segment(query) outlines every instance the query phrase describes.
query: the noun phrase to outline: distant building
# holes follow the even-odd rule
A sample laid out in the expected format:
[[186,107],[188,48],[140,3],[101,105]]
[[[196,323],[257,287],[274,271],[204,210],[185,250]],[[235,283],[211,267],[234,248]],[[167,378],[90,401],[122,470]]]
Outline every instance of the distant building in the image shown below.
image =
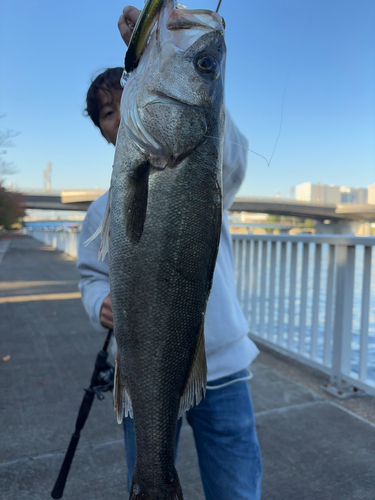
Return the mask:
[[338,204],[341,202],[341,198],[340,187],[335,185],[325,185],[321,183],[315,184],[310,183],[312,182],[305,182],[307,183],[300,184],[296,186],[296,200],[316,203],[329,204]]
[[367,193],[367,203],[370,204],[375,205],[375,184],[368,186]]
[[364,188],[358,188],[342,187],[335,185],[326,185],[321,183],[313,184],[310,181],[296,186],[296,200],[316,203],[329,204],[354,203],[355,204],[366,204],[368,199],[368,191],[370,192],[371,187],[373,190],[373,204],[375,204],[375,184],[368,189]]
[[360,187],[354,188],[342,187],[340,188],[341,198],[341,203],[345,203],[366,204],[367,202],[367,198],[368,192],[367,188],[358,188]]

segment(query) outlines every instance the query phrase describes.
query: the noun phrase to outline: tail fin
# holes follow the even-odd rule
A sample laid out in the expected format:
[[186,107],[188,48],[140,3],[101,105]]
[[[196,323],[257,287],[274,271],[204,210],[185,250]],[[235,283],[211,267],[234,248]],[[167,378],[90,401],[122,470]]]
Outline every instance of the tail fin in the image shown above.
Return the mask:
[[158,485],[154,485],[150,487],[147,486],[147,480],[143,477],[144,481],[138,481],[136,467],[133,476],[129,499],[130,500],[183,500],[182,490],[176,469],[171,474],[171,479],[166,481],[161,481]]
[[131,492],[130,495],[129,500],[156,500],[156,498],[161,500],[183,500],[182,492],[180,487],[180,491],[176,492],[175,496],[171,497],[164,497],[166,496],[158,497],[142,495],[140,496],[138,495],[140,494]]

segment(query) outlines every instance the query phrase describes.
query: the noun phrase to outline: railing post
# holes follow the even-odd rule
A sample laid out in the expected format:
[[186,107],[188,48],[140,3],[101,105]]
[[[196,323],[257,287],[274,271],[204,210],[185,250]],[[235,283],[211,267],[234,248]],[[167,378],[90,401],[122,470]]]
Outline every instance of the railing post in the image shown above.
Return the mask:
[[354,388],[348,385],[345,380],[345,375],[350,374],[351,360],[352,317],[353,301],[354,278],[355,256],[355,246],[338,245],[337,249],[336,264],[336,296],[334,318],[333,343],[332,366],[331,377],[329,386],[323,389],[337,397],[345,398],[353,395]]
[[245,244],[245,265],[244,272],[245,276],[244,295],[243,303],[242,307],[246,318],[249,323],[249,295],[250,277],[250,273],[251,241],[246,239]]
[[332,328],[332,323],[333,313],[332,315],[334,292],[334,273],[335,253],[336,249],[335,245],[329,245],[328,261],[327,276],[326,297],[325,320],[324,347],[323,359],[323,363],[327,366],[331,366],[331,350]]
[[309,243],[303,243],[302,273],[301,274],[301,294],[300,311],[299,334],[299,354],[305,355],[306,348],[305,344],[306,334],[306,322],[307,304],[308,284],[308,280],[309,248]]
[[366,382],[368,367],[368,351],[369,329],[370,298],[371,282],[371,269],[372,247],[365,247],[364,250],[363,278],[362,291],[361,323],[360,338],[359,374],[359,379]]
[[265,314],[266,294],[267,268],[268,241],[263,241],[262,245],[262,249],[261,278],[261,285],[260,308],[260,317],[259,330],[259,334],[262,338],[265,334],[265,320],[266,312]]
[[297,265],[297,243],[293,241],[292,245],[290,261],[290,272],[289,299],[289,314],[288,337],[288,350],[294,350],[295,320],[295,307],[296,287]]
[[256,331],[257,317],[257,303],[258,299],[257,295],[258,279],[258,267],[259,245],[259,240],[255,240],[253,249],[254,251],[253,256],[251,286],[251,329],[254,333]]
[[313,293],[312,315],[311,336],[311,344],[310,357],[314,360],[318,358],[318,347],[319,325],[319,312],[320,284],[321,266],[322,244],[316,244],[315,247],[314,270]]
[[281,245],[280,263],[279,286],[279,293],[278,316],[278,341],[279,345],[283,345],[284,325],[285,297],[286,266],[287,246],[286,242],[282,242]]
[[277,245],[276,241],[272,241],[271,244],[270,272],[269,293],[268,321],[268,339],[272,341],[274,333],[274,317],[275,295],[275,290],[276,268],[276,249],[277,251],[276,245]]
[[237,271],[237,295],[241,305],[242,307],[242,291],[243,269],[243,239],[239,239],[241,240],[237,240],[238,249],[238,253],[236,257]]

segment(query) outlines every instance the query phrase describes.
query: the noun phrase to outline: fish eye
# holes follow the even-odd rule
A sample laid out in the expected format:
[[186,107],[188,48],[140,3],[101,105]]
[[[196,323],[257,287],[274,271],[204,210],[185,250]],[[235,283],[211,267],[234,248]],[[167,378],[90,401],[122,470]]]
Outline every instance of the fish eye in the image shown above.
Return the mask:
[[205,55],[205,56],[198,58],[197,63],[199,70],[205,73],[211,72],[216,69],[217,64],[215,59],[211,56],[209,55]]
[[217,60],[210,54],[201,54],[196,58],[195,65],[199,72],[209,76],[211,80],[212,79],[216,79],[219,75],[219,69]]

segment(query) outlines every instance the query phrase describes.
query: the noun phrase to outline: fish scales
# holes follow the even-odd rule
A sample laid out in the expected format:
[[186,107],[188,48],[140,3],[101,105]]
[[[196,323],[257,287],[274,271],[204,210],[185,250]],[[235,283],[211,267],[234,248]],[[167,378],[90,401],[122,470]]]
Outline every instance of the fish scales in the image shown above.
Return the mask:
[[173,2],[167,0],[161,11],[156,27],[136,69],[126,84],[121,103],[122,117],[116,144],[116,151],[106,218],[103,231],[103,255],[109,245],[110,282],[115,334],[118,348],[114,399],[120,422],[124,413],[132,413],[134,419],[137,455],[129,499],[170,500],[182,499],[182,492],[174,462],[174,444],[177,420],[181,413],[200,401],[206,385],[206,364],[204,346],[204,316],[211,287],[220,237],[222,208],[221,199],[221,156],[224,127],[224,111],[223,96],[226,51],[222,18],[217,14],[205,11],[175,11]]

